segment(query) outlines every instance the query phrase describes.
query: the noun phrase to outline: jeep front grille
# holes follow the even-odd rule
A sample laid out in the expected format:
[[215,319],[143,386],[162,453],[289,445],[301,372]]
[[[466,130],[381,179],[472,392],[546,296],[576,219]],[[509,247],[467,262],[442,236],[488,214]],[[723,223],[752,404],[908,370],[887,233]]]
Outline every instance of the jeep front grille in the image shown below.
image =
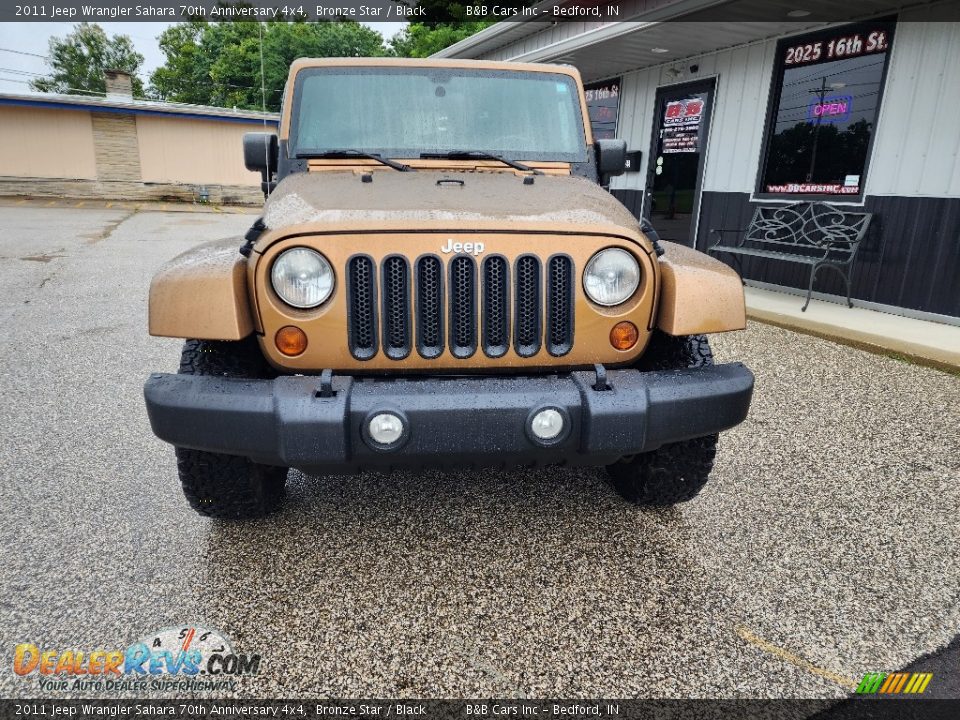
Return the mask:
[[[534,357],[545,347],[550,355],[561,357],[573,348],[575,279],[572,259],[565,255],[551,256],[545,270],[537,256],[527,254],[519,256],[512,267],[503,256],[487,256],[479,266],[472,256],[456,255],[446,266],[438,256],[426,255],[416,259],[412,269],[405,258],[394,255],[384,259],[378,269],[368,256],[355,256],[348,261],[346,272],[349,348],[355,359],[368,360],[378,352],[378,325],[384,354],[397,361],[409,356],[413,346],[421,357],[429,359],[440,357],[446,346],[455,358],[469,358],[480,348],[488,358],[504,357],[511,346],[520,357]],[[382,294],[382,307],[377,311],[377,284]]]

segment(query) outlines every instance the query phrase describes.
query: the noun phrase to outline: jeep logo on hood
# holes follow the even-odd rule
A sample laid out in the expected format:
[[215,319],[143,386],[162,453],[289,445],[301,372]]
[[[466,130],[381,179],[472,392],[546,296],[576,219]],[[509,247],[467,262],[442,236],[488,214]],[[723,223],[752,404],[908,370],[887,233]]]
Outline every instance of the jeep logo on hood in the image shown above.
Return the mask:
[[441,247],[441,252],[446,254],[453,253],[465,253],[477,256],[484,252],[484,243],[480,242],[468,242],[466,243],[456,242],[452,239],[447,239],[446,244]]

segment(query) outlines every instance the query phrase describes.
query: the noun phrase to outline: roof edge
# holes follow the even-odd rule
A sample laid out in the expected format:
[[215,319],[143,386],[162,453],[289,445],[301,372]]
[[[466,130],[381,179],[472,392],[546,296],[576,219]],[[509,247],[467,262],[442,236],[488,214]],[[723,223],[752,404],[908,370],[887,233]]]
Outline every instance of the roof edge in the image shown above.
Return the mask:
[[[511,26],[518,28],[522,26],[529,26],[528,32],[517,35],[517,39],[536,33],[543,29],[542,23],[532,21],[502,20],[454,44],[435,53],[430,56],[436,58],[451,58],[464,57],[456,53],[463,52],[483,43],[488,40],[497,38],[506,27]],[[561,4],[561,0],[544,0],[531,7],[546,8]]]
[[14,93],[0,92],[0,104],[4,105],[74,107],[80,109],[109,112],[122,112],[173,115],[179,115],[217,119],[276,122],[280,114],[253,110],[237,110],[217,106],[193,105],[182,103],[169,103],[146,100],[109,98],[98,96],[90,96],[49,93]]
[[[629,17],[622,18],[571,36],[551,45],[536,49],[515,57],[533,60],[545,50],[554,46],[577,47],[582,38],[590,38],[591,43],[609,36],[615,37],[625,32],[621,26],[632,26],[631,30],[669,20],[675,20],[707,8],[729,2],[729,0],[674,0],[674,2],[639,12]],[[478,50],[477,46],[489,43],[490,48],[478,48],[481,52],[528,36],[545,29],[543,21],[505,21],[497,23],[434,54],[430,57],[443,58],[465,57],[462,53],[472,50]],[[533,27],[528,33],[520,34],[506,42],[494,43],[490,41],[496,38],[510,25],[516,26],[529,25]],[[538,3],[537,7],[564,4],[555,0]]]

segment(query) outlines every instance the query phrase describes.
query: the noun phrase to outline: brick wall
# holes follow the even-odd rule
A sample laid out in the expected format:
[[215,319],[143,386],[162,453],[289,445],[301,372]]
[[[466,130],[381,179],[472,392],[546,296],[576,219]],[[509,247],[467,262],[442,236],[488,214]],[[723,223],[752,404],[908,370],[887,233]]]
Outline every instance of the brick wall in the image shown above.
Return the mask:
[[111,181],[139,181],[141,177],[136,118],[131,114],[107,113],[91,113],[97,174],[98,180]]
[[[0,177],[0,196],[61,197],[84,199],[135,201],[173,201],[196,202],[198,189],[194,186],[176,183],[148,183],[136,181],[111,181],[34,178],[29,179]],[[258,206],[263,204],[263,195],[259,188],[249,186],[208,184],[209,202],[215,204],[249,205]]]
[[137,114],[118,108],[119,112],[105,112],[98,109],[64,109],[0,104],[0,130],[14,140],[0,154],[0,195],[139,201],[195,201],[203,188],[212,203],[262,205],[259,174],[247,171],[243,165],[242,133],[264,129],[260,123],[236,123],[226,119]]

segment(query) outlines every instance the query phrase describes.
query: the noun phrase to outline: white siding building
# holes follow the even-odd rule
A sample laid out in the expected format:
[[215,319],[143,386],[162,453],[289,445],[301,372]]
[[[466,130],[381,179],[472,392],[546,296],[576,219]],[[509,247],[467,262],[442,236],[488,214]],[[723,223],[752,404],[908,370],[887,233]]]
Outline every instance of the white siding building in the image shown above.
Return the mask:
[[[757,206],[816,201],[873,213],[870,231],[860,250],[853,271],[853,296],[860,304],[953,321],[960,316],[960,21],[960,3],[876,0],[833,3],[822,0],[632,0],[620,3],[620,22],[499,23],[437,54],[446,57],[565,63],[578,66],[593,99],[591,117],[596,134],[622,137],[641,158],[632,171],[612,180],[611,190],[636,214],[648,217],[663,237],[704,249],[714,242],[711,228],[745,228]],[[755,257],[742,265],[747,282],[793,288],[806,286],[807,268]],[[843,281],[825,274],[815,288],[826,294],[843,294]]]

